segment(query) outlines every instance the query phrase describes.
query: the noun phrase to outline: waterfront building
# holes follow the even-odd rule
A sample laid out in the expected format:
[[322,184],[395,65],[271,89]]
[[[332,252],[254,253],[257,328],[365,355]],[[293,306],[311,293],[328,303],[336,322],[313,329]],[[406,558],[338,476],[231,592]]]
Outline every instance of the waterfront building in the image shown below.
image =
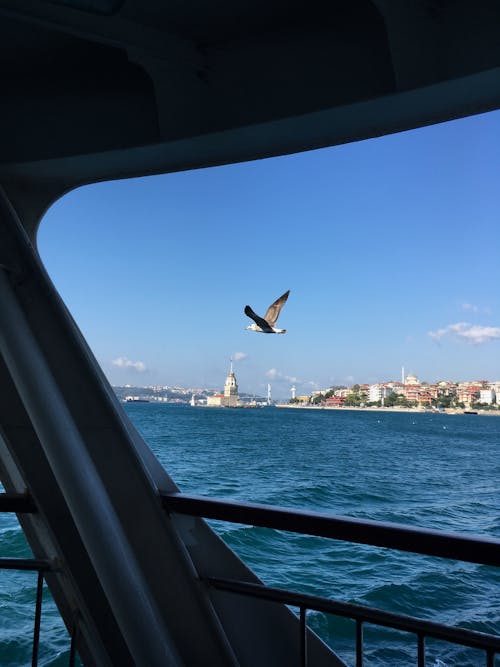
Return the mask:
[[500,382],[496,381],[490,384],[490,388],[495,392],[496,398],[496,403],[500,405]]
[[490,388],[491,389],[481,389],[480,391],[479,402],[481,403],[490,405],[494,403],[496,395],[494,390]]
[[227,376],[224,388],[224,407],[237,407],[239,399],[238,394],[238,387],[233,369],[232,359],[230,365],[230,370]]
[[392,388],[379,384],[374,384],[369,386],[368,397],[368,402],[376,402],[386,398],[390,394],[392,393]]
[[418,401],[418,406],[421,407],[427,406],[432,404],[432,395],[430,391],[429,392],[427,388],[425,389],[420,389],[418,396],[417,403]]
[[407,400],[414,403],[418,403],[418,401],[420,389],[419,387],[415,387],[409,386],[411,387],[405,387],[404,395]]
[[328,389],[324,389],[320,390],[315,390],[311,393],[311,397],[314,398],[318,397],[319,396],[323,396],[327,393]]
[[222,407],[223,405],[224,394],[217,392],[212,395],[207,397],[207,407]]
[[223,393],[215,393],[214,395],[207,397],[207,407],[237,407],[239,404],[239,398],[237,381],[233,369],[233,364],[231,359],[230,369],[225,382]]
[[420,407],[432,404],[432,395],[428,388],[418,385],[416,386],[405,386],[405,396],[408,401],[416,403]]
[[407,400],[408,400],[412,401],[417,400],[418,393],[421,389],[420,384],[409,384],[405,385],[403,393]]
[[343,396],[339,396],[335,395],[330,397],[325,400],[325,404],[328,406],[335,407],[339,407],[343,406],[345,402],[345,397]]
[[480,386],[476,385],[469,385],[468,383],[464,383],[468,386],[459,386],[457,393],[457,399],[459,403],[463,403],[466,407],[470,407],[471,404],[479,400],[480,392]]
[[457,384],[453,382],[449,381],[440,381],[436,384],[440,395],[447,396],[455,394],[457,389]]

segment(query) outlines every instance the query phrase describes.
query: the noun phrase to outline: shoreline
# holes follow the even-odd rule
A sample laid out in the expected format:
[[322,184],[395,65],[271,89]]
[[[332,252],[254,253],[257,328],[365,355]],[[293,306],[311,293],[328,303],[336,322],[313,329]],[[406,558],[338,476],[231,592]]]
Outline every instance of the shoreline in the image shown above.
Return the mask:
[[[336,406],[318,406],[308,405],[286,404],[275,404],[275,408],[290,409],[325,410],[330,411],[356,411],[379,412],[392,412],[403,413],[424,414],[431,415],[435,414],[452,415],[463,415],[467,413],[461,409],[446,409],[442,411],[434,410],[429,410],[417,408],[397,407],[362,407],[350,406],[346,407]],[[500,410],[475,410],[478,416],[495,416],[500,417]]]

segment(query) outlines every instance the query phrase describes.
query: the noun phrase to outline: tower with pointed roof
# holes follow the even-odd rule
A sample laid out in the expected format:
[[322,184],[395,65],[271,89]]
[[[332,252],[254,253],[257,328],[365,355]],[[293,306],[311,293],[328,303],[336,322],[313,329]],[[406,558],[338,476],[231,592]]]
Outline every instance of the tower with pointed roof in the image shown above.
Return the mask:
[[230,370],[227,376],[224,387],[224,398],[223,405],[227,407],[237,407],[239,400],[238,391],[238,387],[235,375],[233,369],[233,363],[231,358],[230,366]]

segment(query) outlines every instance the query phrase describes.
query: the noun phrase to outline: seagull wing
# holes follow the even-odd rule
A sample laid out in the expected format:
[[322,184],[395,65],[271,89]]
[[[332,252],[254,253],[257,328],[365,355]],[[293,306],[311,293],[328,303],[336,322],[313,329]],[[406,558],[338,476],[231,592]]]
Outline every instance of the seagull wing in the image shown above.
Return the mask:
[[288,290],[273,303],[268,309],[264,317],[269,326],[273,327],[275,324],[278,318],[282,308],[287,300],[290,290]]
[[244,311],[247,316],[254,320],[255,323],[265,332],[273,331],[266,320],[262,318],[253,311],[249,305],[246,305]]

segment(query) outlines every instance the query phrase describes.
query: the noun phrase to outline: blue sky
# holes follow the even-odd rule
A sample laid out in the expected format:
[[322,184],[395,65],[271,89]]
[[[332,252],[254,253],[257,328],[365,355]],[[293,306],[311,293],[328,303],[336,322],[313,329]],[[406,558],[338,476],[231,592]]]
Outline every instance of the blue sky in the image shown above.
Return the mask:
[[[344,146],[265,160],[175,174],[102,183],[75,190],[56,202],[43,219],[38,236],[39,251],[48,271],[112,384],[177,384],[189,387],[221,387],[233,354],[240,391],[263,394],[268,381],[275,397],[288,396],[292,382],[301,394],[332,385],[399,378],[402,365],[423,380],[484,378],[500,380],[500,212],[499,163],[500,111]],[[246,330],[245,304],[262,315],[271,302],[289,288],[292,292],[277,324],[289,331],[283,336],[257,334]]]

